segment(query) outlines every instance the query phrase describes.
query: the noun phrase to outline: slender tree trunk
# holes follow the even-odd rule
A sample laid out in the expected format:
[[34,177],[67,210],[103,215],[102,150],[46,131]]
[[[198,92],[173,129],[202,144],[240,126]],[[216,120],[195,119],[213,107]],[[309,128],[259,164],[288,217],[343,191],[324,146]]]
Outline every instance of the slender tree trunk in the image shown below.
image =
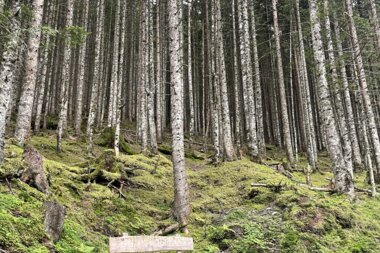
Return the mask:
[[332,38],[331,25],[329,14],[329,2],[326,0],[324,0],[325,22],[328,51],[329,65],[331,76],[332,91],[334,95],[335,101],[335,105],[339,124],[339,128],[343,146],[343,152],[346,165],[347,168],[350,172],[353,179],[354,176],[353,171],[352,156],[352,152],[351,143],[349,138],[349,134],[346,121],[345,113],[341,96],[341,92],[338,86],[338,76],[334,52],[334,47]]
[[259,153],[259,157],[258,157],[260,161],[264,159],[266,155],[266,151],[264,131],[263,105],[262,104],[262,93],[261,84],[260,69],[258,49],[257,39],[256,24],[256,18],[253,3],[251,6],[251,21],[252,37],[253,59],[255,74],[254,86],[255,88],[256,113],[257,131],[258,149]]
[[[71,51],[72,53],[71,47],[70,40],[65,42],[64,57],[62,80],[62,85],[60,97],[59,102],[60,106],[58,122],[57,139],[57,151],[59,154],[62,150],[62,138],[66,121],[67,116],[68,100],[68,94],[70,75]],[[73,25],[73,17],[74,9],[73,11],[74,4],[74,0],[67,0],[66,18],[66,24],[67,29]]]
[[153,154],[157,154],[157,133],[155,119],[154,101],[155,93],[155,87],[156,85],[154,75],[154,42],[153,38],[154,34],[153,27],[153,7],[151,2],[149,0],[148,5],[147,21],[148,37],[147,44],[148,42],[148,50],[147,55],[148,59],[147,64],[148,64],[147,73],[148,76],[146,84],[147,94],[147,104],[148,116],[149,138],[149,142],[150,150]]
[[192,141],[192,139],[194,135],[195,122],[194,109],[194,105],[193,84],[193,79],[192,58],[192,33],[191,24],[192,24],[191,20],[192,0],[189,0],[188,7],[188,78],[189,98],[190,119],[190,126],[189,130],[190,138],[190,144]]
[[20,44],[20,30],[21,26],[19,18],[21,1],[13,1],[11,8],[10,24],[9,28],[12,32],[12,35],[3,47],[2,60],[0,68],[0,131],[0,163],[2,163],[4,158],[5,133],[6,127],[6,118],[10,103],[13,80],[15,79],[13,64],[17,61],[19,44]]
[[376,38],[376,45],[379,55],[380,53],[380,29],[379,18],[377,14],[377,7],[375,1],[376,0],[369,0],[369,1],[371,8],[371,16],[375,34]]
[[300,79],[300,91],[301,95],[303,112],[305,120],[304,121],[304,127],[306,131],[307,141],[307,150],[309,163],[312,170],[315,170],[316,168],[317,153],[315,132],[313,114],[311,102],[310,90],[309,85],[309,79],[306,64],[305,48],[304,43],[302,27],[300,12],[299,8],[300,6],[299,0],[297,0],[296,3],[297,23],[298,31],[299,47],[300,55],[299,59]]
[[32,3],[33,13],[34,15],[31,22],[31,27],[34,28],[29,35],[26,58],[25,67],[25,80],[23,86],[18,109],[18,113],[16,125],[15,136],[19,145],[22,146],[24,145],[26,139],[30,137],[33,103],[36,83],[37,79],[38,61],[38,51],[40,42],[41,34],[40,27],[41,29],[43,14],[43,0],[34,0]]
[[360,48],[359,41],[353,16],[353,9],[351,0],[346,0],[346,4],[348,20],[355,57],[355,61],[358,69],[358,77],[360,86],[360,90],[363,102],[363,107],[365,111],[368,122],[368,129],[371,136],[371,140],[373,147],[374,155],[377,166],[377,177],[380,178],[380,142],[373,110],[371,100],[369,95],[368,90],[367,80]]
[[169,46],[171,50],[169,54],[170,60],[171,95],[171,121],[173,141],[172,148],[173,148],[172,155],[174,170],[174,212],[181,225],[185,226],[188,224],[190,211],[189,197],[186,172],[184,149],[183,116],[184,109],[183,96],[183,75],[180,39],[180,29],[182,17],[179,9],[180,7],[177,0],[168,0]]
[[278,76],[280,96],[281,111],[283,127],[283,132],[286,151],[289,162],[292,163],[294,162],[293,150],[292,145],[290,130],[290,126],[288,113],[285,86],[283,70],[282,58],[281,47],[280,36],[280,32],[278,23],[277,2],[279,0],[272,0],[273,11],[274,27],[274,35],[275,39],[277,60]]
[[118,75],[117,94],[117,98],[116,117],[115,126],[114,147],[115,155],[119,157],[120,147],[119,149],[120,138],[120,134],[121,128],[120,130],[123,102],[125,105],[125,101],[122,101],[122,89],[124,81],[124,77],[122,69],[124,65],[125,60],[124,59],[125,45],[126,23],[126,10],[125,3],[121,2],[121,28],[120,46],[119,61],[119,66],[120,66]]
[[89,112],[87,124],[87,144],[88,154],[90,157],[93,153],[93,136],[95,120],[96,114],[98,109],[99,109],[97,104],[98,98],[98,92],[100,81],[101,83],[100,77],[100,73],[102,70],[102,65],[100,62],[101,47],[102,45],[101,40],[103,31],[104,11],[104,0],[98,0],[98,17],[96,27],[95,55],[94,69],[95,75],[94,73],[93,83],[91,87]]
[[157,0],[156,28],[157,30],[156,34],[157,38],[156,47],[157,47],[156,52],[156,59],[157,63],[156,72],[156,115],[157,137],[157,141],[162,143],[162,98],[164,95],[164,87],[165,85],[163,81],[163,57],[162,55],[163,45],[162,41],[163,37],[163,32],[161,26],[162,19],[161,18],[161,8],[162,0]]
[[342,147],[339,136],[333,113],[333,109],[331,104],[326,75],[325,62],[325,58],[321,35],[321,27],[318,15],[316,0],[309,0],[310,8],[311,29],[313,36],[313,46],[314,54],[317,70],[319,99],[321,103],[321,114],[323,121],[324,130],[326,134],[327,148],[328,152],[333,164],[334,181],[335,185],[335,190],[341,193],[347,193],[352,197],[354,194],[354,186],[352,177],[349,170],[346,167],[343,154]]
[[259,160],[259,153],[257,140],[256,125],[256,112],[254,100],[252,73],[251,62],[252,62],[251,53],[250,40],[249,29],[248,6],[247,0],[239,0],[238,4],[239,22],[240,51],[241,57],[242,76],[243,90],[244,108],[246,124],[247,131],[248,145],[250,157],[254,160]]
[[[83,108],[83,96],[85,77],[86,55],[87,53],[88,43],[87,39],[86,39],[80,49],[79,58],[79,77],[77,89],[76,107],[75,114],[75,119],[74,126],[76,135],[79,136],[81,135],[82,116]],[[83,1],[84,8],[83,21],[83,27],[87,32],[88,22],[88,18],[89,4],[85,1]]]
[[241,121],[240,88],[240,73],[238,61],[238,46],[236,22],[235,4],[235,0],[232,0],[232,7],[233,29],[233,39],[234,67],[234,88],[235,110],[235,139],[237,147],[238,153],[238,158],[240,159],[242,158],[241,133]]
[[227,82],[226,70],[225,61],[224,47],[223,42],[224,40],[222,30],[222,20],[221,11],[220,0],[216,0],[215,8],[216,16],[215,24],[216,28],[216,37],[217,41],[216,44],[217,53],[216,51],[217,59],[217,63],[220,69],[219,74],[220,76],[218,86],[220,82],[221,105],[223,134],[224,156],[225,160],[230,161],[236,160],[236,156],[233,145],[232,138],[231,129],[230,114],[228,97]]
[[344,98],[347,114],[347,123],[349,127],[350,138],[352,147],[352,151],[353,157],[354,167],[362,167],[362,160],[360,152],[360,148],[358,143],[357,134],[355,123],[353,108],[351,100],[350,92],[347,74],[346,69],[346,63],[344,57],[342,42],[341,43],[340,27],[337,19],[334,14],[334,23],[335,35],[338,53],[340,64],[340,73],[343,85],[344,93]]

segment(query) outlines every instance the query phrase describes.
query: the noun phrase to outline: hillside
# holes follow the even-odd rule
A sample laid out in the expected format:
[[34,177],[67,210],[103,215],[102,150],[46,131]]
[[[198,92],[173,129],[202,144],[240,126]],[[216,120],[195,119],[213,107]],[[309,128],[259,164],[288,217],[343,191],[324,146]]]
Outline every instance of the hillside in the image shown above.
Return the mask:
[[[150,234],[159,228],[173,224],[171,209],[173,195],[171,162],[164,154],[150,158],[140,154],[124,155],[117,159],[104,147],[96,146],[98,158],[94,160],[86,160],[86,144],[72,140],[64,140],[62,156],[54,153],[54,136],[32,138],[32,144],[44,155],[44,165],[50,184],[52,194],[48,197],[18,179],[9,179],[8,184],[4,177],[16,172],[22,168],[22,150],[8,142],[6,149],[6,160],[0,171],[2,179],[0,186],[0,248],[5,252],[29,253],[46,252],[52,249],[59,253],[74,253],[107,252],[107,237],[118,236],[125,232],[134,235]],[[356,199],[352,202],[345,196],[313,191],[299,185],[296,181],[305,181],[301,173],[294,172],[295,180],[291,180],[269,167],[253,163],[246,159],[221,165],[216,167],[211,165],[199,155],[186,159],[190,184],[192,211],[190,228],[190,236],[194,237],[196,252],[380,252],[380,202],[378,198],[372,198],[363,193],[357,193]],[[43,201],[48,199],[57,201],[67,206],[67,214],[61,239],[53,245],[43,230]],[[121,195],[113,187],[106,187],[110,180],[120,177],[127,167],[129,172]],[[323,175],[316,173],[312,175],[314,186],[324,186],[328,184],[329,172]],[[272,158],[266,163],[274,163],[282,157],[280,150],[267,150]],[[273,189],[252,187],[251,183],[262,183],[283,186]],[[357,184],[364,188],[364,174],[357,178]],[[114,159],[113,167],[105,170],[108,159]],[[320,166],[328,166],[329,160],[321,158]]]

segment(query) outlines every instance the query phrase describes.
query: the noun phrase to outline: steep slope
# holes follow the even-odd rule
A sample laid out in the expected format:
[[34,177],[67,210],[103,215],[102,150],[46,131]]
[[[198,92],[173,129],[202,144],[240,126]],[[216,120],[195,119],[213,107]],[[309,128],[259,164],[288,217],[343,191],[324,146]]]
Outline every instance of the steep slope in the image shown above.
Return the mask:
[[[85,144],[74,140],[64,140],[62,156],[54,153],[54,137],[46,136],[33,138],[32,143],[44,156],[44,166],[51,185],[51,196],[46,196],[16,178],[4,180],[6,175],[13,174],[22,169],[22,150],[8,142],[5,163],[0,170],[2,180],[0,184],[0,248],[9,252],[48,252],[53,247],[58,253],[95,252],[107,252],[107,236],[118,236],[125,232],[132,234],[150,234],[156,230],[174,223],[171,213],[172,195],[172,170],[170,160],[163,155],[148,157],[141,155],[123,155],[119,158],[114,158],[111,151],[99,146],[95,147],[98,159],[90,160],[85,159],[86,149]],[[195,240],[196,252],[380,252],[380,200],[358,192],[356,200],[350,202],[346,196],[312,191],[299,185],[296,181],[304,182],[304,176],[300,173],[294,173],[295,180],[291,180],[269,167],[252,163],[246,159],[221,165],[217,167],[208,164],[197,155],[187,160],[191,190],[192,209],[190,231]],[[48,199],[57,201],[68,207],[62,238],[53,245],[43,230],[43,201]],[[331,175],[327,172],[323,175],[317,173],[312,175],[315,186],[325,186],[330,183],[325,179]],[[273,160],[267,163],[274,163],[284,156],[279,150],[268,150]],[[124,185],[120,194],[118,184],[109,185],[110,181],[122,178]],[[280,186],[275,188],[252,187],[251,183],[260,183]],[[322,157],[320,167],[328,167],[328,160]],[[357,182],[364,188],[364,175],[360,175]]]

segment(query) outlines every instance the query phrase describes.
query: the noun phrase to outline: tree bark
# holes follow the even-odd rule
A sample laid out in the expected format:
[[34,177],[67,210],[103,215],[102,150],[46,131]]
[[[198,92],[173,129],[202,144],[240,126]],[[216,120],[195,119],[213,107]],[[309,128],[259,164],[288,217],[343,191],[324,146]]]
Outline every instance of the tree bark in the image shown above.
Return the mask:
[[17,55],[20,42],[20,30],[21,26],[19,18],[20,16],[20,1],[13,1],[11,8],[11,13],[10,24],[9,28],[12,32],[12,35],[3,47],[2,60],[0,68],[0,87],[1,85],[0,94],[0,164],[3,162],[4,156],[5,134],[6,126],[6,118],[10,103],[12,87],[15,76],[14,75],[14,64],[17,60],[18,55]]
[[[62,150],[62,138],[67,118],[68,100],[68,93],[70,77],[70,71],[71,55],[72,51],[71,48],[70,39],[65,41],[64,58],[63,68],[62,81],[62,85],[59,102],[59,116],[58,120],[57,139],[57,151],[59,154]],[[74,0],[68,0],[67,2],[66,13],[67,17],[66,22],[66,28],[73,26]],[[67,37],[70,38],[70,36]]]
[[349,127],[350,141],[351,141],[353,158],[354,167],[362,167],[362,161],[359,144],[358,142],[357,133],[355,125],[354,113],[352,104],[346,68],[346,63],[344,57],[343,49],[340,32],[340,27],[337,18],[334,14],[334,24],[335,36],[337,47],[339,59],[340,67],[340,73],[343,85],[344,93],[344,98],[347,114],[347,123]]
[[311,31],[312,33],[314,57],[316,63],[318,79],[318,86],[319,98],[321,105],[321,115],[323,122],[324,130],[326,134],[327,150],[332,161],[335,184],[335,191],[342,193],[346,193],[353,197],[354,193],[354,186],[353,179],[349,171],[346,167],[343,154],[342,147],[333,113],[333,109],[331,104],[326,75],[325,62],[325,58],[321,35],[321,27],[318,15],[316,0],[309,0],[310,8]]
[[27,47],[26,59],[25,66],[25,81],[22,87],[22,91],[18,108],[18,114],[16,124],[15,137],[18,143],[18,145],[23,146],[26,139],[30,137],[33,104],[36,81],[37,81],[38,59],[38,51],[40,42],[41,34],[40,28],[42,24],[44,1],[42,0],[33,0],[32,5],[34,15],[31,22],[31,26],[33,29],[29,35]]
[[354,178],[353,170],[352,157],[352,150],[350,141],[349,136],[345,113],[341,96],[341,92],[338,86],[338,76],[335,57],[334,52],[334,47],[332,37],[330,17],[329,9],[329,4],[328,0],[324,0],[325,23],[328,53],[329,65],[329,73],[331,73],[331,85],[332,91],[334,95],[335,101],[335,106],[337,114],[337,123],[338,123],[343,146],[343,152],[346,165],[347,168],[351,174],[352,178]]
[[90,99],[89,112],[87,124],[87,131],[86,129],[87,137],[87,147],[88,155],[91,156],[93,152],[93,136],[95,120],[96,114],[99,109],[98,104],[97,106],[99,84],[101,83],[100,74],[102,70],[102,65],[100,61],[101,52],[102,46],[101,40],[103,31],[104,15],[104,0],[98,0],[98,17],[96,27],[95,55],[94,70],[95,73],[90,91]]
[[242,76],[243,89],[244,109],[246,124],[249,154],[253,160],[258,160],[259,153],[257,141],[256,122],[256,112],[254,100],[252,73],[251,63],[252,61],[251,55],[250,38],[249,29],[248,6],[247,0],[239,0],[238,4],[239,22],[240,51],[241,58]]
[[169,55],[170,59],[171,97],[171,123],[173,139],[172,147],[173,149],[172,155],[174,174],[174,212],[181,226],[185,226],[188,224],[190,211],[189,197],[186,173],[184,149],[183,116],[184,109],[183,102],[183,75],[180,39],[180,29],[182,17],[180,10],[181,6],[179,5],[177,0],[168,0],[168,13],[169,35],[169,45],[170,51]]
[[216,32],[216,40],[217,38],[216,47],[217,63],[220,69],[219,73],[216,73],[220,76],[219,81],[216,85],[220,84],[221,110],[222,115],[221,119],[222,121],[223,133],[224,157],[226,161],[231,161],[236,160],[236,156],[233,145],[232,138],[231,129],[230,114],[228,98],[227,81],[225,61],[224,46],[223,42],[224,40],[222,30],[222,18],[221,11],[220,0],[216,0],[215,6],[216,18],[215,22]]
[[[85,77],[85,73],[86,61],[87,57],[86,57],[88,45],[88,40],[86,39],[80,49],[79,56],[79,77],[77,89],[76,101],[75,120],[74,124],[75,132],[78,137],[81,135],[82,116],[83,108],[83,97]],[[83,1],[84,8],[83,19],[83,28],[84,28],[86,32],[88,28],[88,20],[89,4],[85,1]]]
[[374,155],[377,166],[377,177],[380,178],[380,142],[373,110],[371,100],[368,91],[367,79],[362,58],[360,46],[353,15],[353,9],[351,0],[346,0],[347,15],[348,19],[348,24],[350,29],[352,42],[355,56],[355,62],[357,66],[358,70],[358,76],[360,87],[361,96],[363,101],[363,107],[365,111],[368,124],[368,129],[371,136],[371,143],[372,141]]
[[277,2],[279,0],[272,0],[273,13],[274,27],[274,33],[276,48],[277,64],[278,74],[278,78],[280,97],[281,113],[282,117],[284,141],[285,143],[285,148],[287,153],[287,157],[290,163],[293,163],[294,161],[293,151],[291,138],[289,118],[288,113],[285,86],[283,70],[282,57],[281,49],[280,32],[278,23]]

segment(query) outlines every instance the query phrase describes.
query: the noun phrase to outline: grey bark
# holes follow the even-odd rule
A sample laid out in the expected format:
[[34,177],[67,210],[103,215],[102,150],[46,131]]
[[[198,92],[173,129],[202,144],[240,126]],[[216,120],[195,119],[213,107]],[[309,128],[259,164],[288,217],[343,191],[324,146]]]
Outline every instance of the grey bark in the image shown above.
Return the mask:
[[222,116],[221,119],[222,121],[223,133],[224,157],[226,161],[231,161],[236,160],[236,156],[233,145],[232,138],[231,129],[230,114],[228,98],[227,81],[225,61],[224,46],[223,42],[224,40],[222,30],[222,20],[221,11],[220,0],[216,0],[215,6],[216,18],[215,22],[216,32],[216,40],[217,38],[216,47],[217,63],[220,69],[219,74],[219,80],[220,82],[216,85],[220,85],[221,109]]
[[183,96],[183,75],[180,39],[180,29],[182,17],[179,7],[181,8],[177,0],[168,0],[168,13],[169,35],[169,48],[171,49],[169,54],[170,60],[171,96],[171,122],[173,141],[172,146],[173,150],[172,154],[174,175],[174,212],[180,224],[186,226],[189,220],[190,209],[188,188],[186,172],[184,149],[183,116],[184,109]]
[[38,61],[38,51],[40,42],[41,34],[40,28],[42,24],[43,10],[44,0],[34,0],[32,3],[33,13],[34,15],[31,22],[31,26],[32,28],[30,32],[27,47],[26,59],[25,64],[25,79],[24,83],[22,87],[22,91],[18,108],[18,114],[16,124],[15,137],[18,143],[18,145],[23,146],[26,140],[30,135],[32,115],[35,87],[37,79]]
[[240,53],[241,55],[242,79],[243,87],[244,111],[246,122],[247,135],[249,152],[250,155],[253,160],[257,160],[259,153],[257,141],[256,122],[256,112],[254,100],[253,86],[253,82],[252,77],[253,77],[251,65],[252,60],[251,55],[250,38],[249,29],[248,6],[247,0],[239,0],[238,4],[239,22]]
[[96,34],[94,71],[95,73],[93,81],[90,92],[90,103],[86,134],[87,132],[87,147],[88,155],[92,156],[93,150],[93,136],[95,120],[96,114],[99,108],[97,104],[98,98],[98,92],[100,81],[101,83],[100,77],[100,73],[102,70],[102,65],[100,61],[101,47],[102,46],[101,41],[103,31],[104,11],[104,0],[98,0],[98,14]]
[[254,7],[252,3],[251,8],[251,20],[252,40],[253,58],[254,78],[255,76],[254,83],[255,90],[256,112],[257,132],[258,150],[259,158],[260,162],[265,157],[266,153],[265,139],[264,132],[264,120],[263,116],[262,93],[261,86],[260,67],[258,49],[257,39],[256,24],[256,20],[255,22],[256,17]]
[[363,103],[363,107],[365,111],[368,124],[368,130],[371,137],[371,143],[372,141],[374,155],[377,167],[377,175],[379,178],[380,172],[380,142],[373,110],[371,100],[368,92],[368,88],[367,79],[365,71],[358,37],[353,14],[353,8],[351,0],[346,0],[346,3],[348,22],[351,34],[352,43],[355,56],[355,61],[358,71],[358,77],[360,86],[360,90]]
[[340,73],[344,91],[344,99],[346,108],[347,116],[347,123],[349,127],[349,131],[352,148],[352,153],[353,157],[354,167],[362,167],[362,160],[360,152],[360,149],[357,136],[357,131],[356,131],[354,115],[350,92],[349,85],[346,68],[346,64],[344,56],[343,49],[340,32],[340,27],[337,19],[334,14],[334,27],[336,43],[338,52],[340,69]]
[[[56,149],[59,154],[62,150],[62,138],[66,122],[67,113],[68,105],[68,93],[70,77],[70,73],[71,53],[72,53],[70,41],[70,35],[66,39],[64,53],[64,58],[62,78],[62,86],[60,94],[59,103],[59,116],[58,120],[57,139],[57,145]],[[73,24],[74,0],[68,0],[66,10],[66,27],[71,27]]]
[[352,178],[354,177],[353,170],[351,141],[350,143],[349,135],[343,103],[341,95],[341,91],[338,86],[338,75],[335,57],[334,52],[334,48],[331,29],[330,15],[329,6],[329,2],[326,0],[324,0],[325,21],[327,44],[329,65],[331,76],[331,81],[332,91],[334,95],[335,101],[335,106],[337,114],[337,122],[339,126],[340,134],[342,140],[344,157],[347,169],[350,171]]
[[[76,135],[79,136],[81,135],[82,116],[83,106],[83,97],[85,77],[86,55],[88,46],[88,42],[87,39],[86,39],[80,49],[79,56],[79,69],[78,73],[79,77],[78,83],[77,90],[75,117],[74,126]],[[83,28],[87,31],[88,22],[88,18],[89,4],[85,1],[83,1],[84,8],[83,21]]]
[[371,16],[374,30],[376,39],[376,43],[377,49],[380,55],[380,27],[379,18],[377,12],[377,7],[375,1],[376,0],[369,0],[369,1],[371,8]]
[[318,95],[321,107],[321,115],[326,136],[327,148],[328,153],[333,165],[334,180],[336,192],[346,193],[353,197],[354,193],[354,186],[353,179],[349,171],[346,167],[341,144],[332,108],[326,75],[325,62],[325,58],[322,41],[321,32],[321,27],[318,15],[318,10],[316,0],[309,0],[310,9],[311,30],[313,35],[313,49],[317,70],[318,84]]
[[296,4],[297,22],[298,31],[299,47],[299,66],[300,74],[299,72],[300,80],[300,89],[302,104],[302,109],[304,117],[304,121],[303,122],[306,133],[308,160],[312,170],[316,169],[317,152],[315,132],[313,114],[312,110],[311,101],[309,82],[308,73],[306,65],[306,61],[305,50],[302,27],[300,12],[299,8],[301,3],[297,0]]
[[17,54],[20,42],[20,22],[19,18],[20,10],[20,1],[15,0],[13,3],[11,9],[10,27],[9,28],[12,32],[9,38],[3,47],[2,60],[0,68],[0,134],[0,163],[2,163],[4,156],[5,134],[7,113],[9,108],[12,90],[12,87],[15,76],[14,75],[14,64],[17,60],[18,55]]
[[288,113],[285,86],[283,70],[282,57],[281,48],[280,33],[278,21],[277,2],[279,0],[272,0],[273,13],[274,27],[274,33],[276,48],[277,63],[278,75],[278,82],[279,86],[280,100],[283,130],[284,139],[286,152],[287,152],[287,157],[290,163],[294,163],[294,158],[291,138],[289,118]]

